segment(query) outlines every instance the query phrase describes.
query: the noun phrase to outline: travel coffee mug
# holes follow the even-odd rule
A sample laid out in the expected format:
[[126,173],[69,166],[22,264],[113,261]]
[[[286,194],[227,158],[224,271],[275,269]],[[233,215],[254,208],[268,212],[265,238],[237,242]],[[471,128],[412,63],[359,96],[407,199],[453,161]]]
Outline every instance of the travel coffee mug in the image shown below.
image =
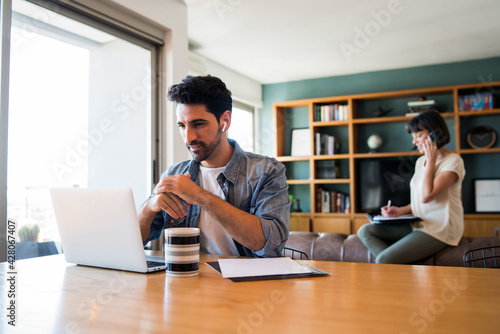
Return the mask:
[[181,277],[195,276],[198,274],[199,266],[200,236],[200,232],[199,228],[187,228],[182,227],[178,228],[173,228],[165,229],[165,256],[166,272],[168,276]]

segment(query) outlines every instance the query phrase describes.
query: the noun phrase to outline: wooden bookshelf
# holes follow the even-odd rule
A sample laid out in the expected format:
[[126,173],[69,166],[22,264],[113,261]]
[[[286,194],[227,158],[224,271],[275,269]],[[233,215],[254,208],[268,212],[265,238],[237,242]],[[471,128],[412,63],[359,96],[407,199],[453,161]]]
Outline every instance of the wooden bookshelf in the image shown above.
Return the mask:
[[[421,96],[425,96],[430,100],[435,99],[438,103],[438,109],[450,128],[451,142],[446,146],[464,158],[467,173],[463,186],[463,198],[466,224],[465,235],[474,237],[492,235],[496,227],[500,228],[500,214],[476,214],[471,203],[475,201],[471,184],[476,177],[500,178],[500,170],[497,166],[495,171],[483,174],[480,166],[489,165],[500,166],[500,137],[492,148],[474,149],[468,146],[466,139],[467,133],[472,128],[479,125],[488,125],[500,133],[500,81],[490,83],[463,85],[363,94],[326,97],[274,103],[275,145],[275,157],[287,166],[287,179],[292,193],[296,192],[301,194],[302,207],[308,208],[307,212],[292,213],[293,225],[303,230],[308,226],[310,231],[329,232],[356,233],[358,228],[367,221],[364,213],[357,207],[358,200],[357,188],[359,180],[356,169],[356,162],[360,159],[373,159],[417,157],[419,153],[408,148],[411,144],[411,137],[404,131],[405,125],[412,117],[407,115],[407,101],[416,101]],[[316,212],[317,190],[320,186],[350,195],[350,213],[332,213]],[[493,110],[461,111],[460,98],[466,95],[487,91],[498,97]],[[291,148],[291,129],[309,127],[311,135],[311,156],[290,156]],[[340,140],[340,152],[331,155],[317,154],[315,144],[315,132],[334,136]],[[337,178],[316,179],[316,162],[333,160],[341,167]],[[384,144],[380,151],[370,153],[366,144],[367,136],[375,129],[397,144],[391,146]],[[347,112],[341,120],[318,120],[318,115],[323,115],[321,106],[347,105]],[[375,116],[373,110],[378,106],[388,106],[391,111],[380,117]]]

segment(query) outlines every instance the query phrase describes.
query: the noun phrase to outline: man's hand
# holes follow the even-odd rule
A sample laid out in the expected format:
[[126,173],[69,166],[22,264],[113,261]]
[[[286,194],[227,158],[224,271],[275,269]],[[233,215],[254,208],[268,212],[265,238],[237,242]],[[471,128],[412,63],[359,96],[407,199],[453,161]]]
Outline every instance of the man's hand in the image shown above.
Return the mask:
[[143,241],[144,243],[147,239],[150,232],[151,224],[156,214],[162,210],[168,213],[172,218],[176,219],[184,217],[187,215],[187,209],[191,205],[185,202],[178,196],[169,192],[157,192],[158,187],[161,185],[161,181],[155,188],[154,195],[140,207],[137,212]]
[[192,204],[184,200],[172,191],[167,189],[172,183],[177,184],[176,180],[180,179],[183,181],[188,181],[193,183],[189,178],[189,174],[185,175],[177,175],[167,176],[161,179],[154,189],[154,196],[150,199],[149,208],[153,211],[158,212],[162,210],[167,212],[172,218],[176,219],[187,216],[187,210]]
[[160,193],[152,197],[149,204],[152,211],[158,212],[162,210],[167,212],[172,218],[176,219],[187,216],[187,208],[191,206],[188,202],[184,204],[182,200],[177,195],[170,193]]
[[159,182],[154,191],[156,195],[164,193],[173,195],[178,197],[181,201],[183,200],[188,206],[193,205],[200,205],[198,200],[201,194],[205,192],[205,191],[192,181],[190,179],[190,174],[182,174],[178,175],[173,175],[165,177]]

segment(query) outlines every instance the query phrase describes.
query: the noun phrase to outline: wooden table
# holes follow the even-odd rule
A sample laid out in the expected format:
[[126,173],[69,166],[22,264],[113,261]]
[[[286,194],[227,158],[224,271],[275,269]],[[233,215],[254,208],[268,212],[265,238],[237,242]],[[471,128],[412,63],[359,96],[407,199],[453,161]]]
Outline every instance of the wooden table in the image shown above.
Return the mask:
[[[62,255],[17,261],[16,331],[30,333],[278,333],[500,333],[500,270],[490,269],[330,262],[322,261],[300,261],[319,269],[330,272],[332,276],[310,278],[234,283],[223,277],[203,262],[217,260],[215,256],[203,256],[199,276],[188,278],[168,278],[165,273],[141,274],[78,266],[66,263]],[[9,288],[7,263],[1,263],[0,268],[1,318],[0,333],[10,333],[14,328],[7,324],[8,293]]]

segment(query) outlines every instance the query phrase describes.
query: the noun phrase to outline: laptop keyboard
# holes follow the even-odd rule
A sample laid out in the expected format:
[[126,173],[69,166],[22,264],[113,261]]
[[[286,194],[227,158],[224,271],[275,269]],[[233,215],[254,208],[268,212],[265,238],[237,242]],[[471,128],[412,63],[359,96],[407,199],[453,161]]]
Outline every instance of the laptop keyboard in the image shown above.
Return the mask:
[[147,266],[148,268],[152,268],[161,266],[165,266],[165,263],[152,261],[147,261]]
[[165,266],[165,259],[162,255],[161,257],[156,256],[146,255],[146,259],[147,265],[148,268],[152,268],[160,266]]

